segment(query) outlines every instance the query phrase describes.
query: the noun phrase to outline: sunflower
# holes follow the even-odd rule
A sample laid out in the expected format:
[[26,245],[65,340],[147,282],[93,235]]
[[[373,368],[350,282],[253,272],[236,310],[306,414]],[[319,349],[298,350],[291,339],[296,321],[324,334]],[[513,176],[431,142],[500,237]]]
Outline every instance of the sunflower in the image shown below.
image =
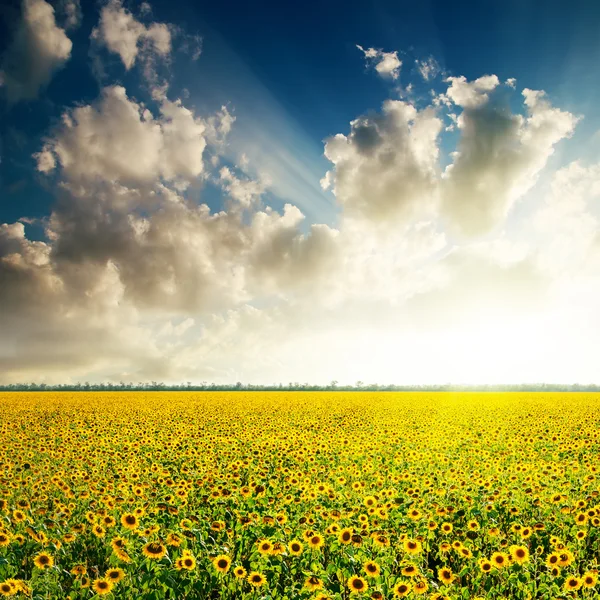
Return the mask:
[[239,579],[241,579],[245,578],[247,574],[246,569],[242,566],[236,566],[233,571],[235,577]]
[[115,556],[117,556],[117,558],[123,562],[127,563],[131,563],[133,561],[132,560],[125,550],[114,550]]
[[104,528],[100,525],[94,525],[92,528],[92,533],[96,536],[100,538],[104,537],[106,532]]
[[394,587],[393,592],[395,597],[404,597],[408,595],[412,589],[412,585],[408,582],[398,582]]
[[422,546],[420,542],[416,540],[406,539],[403,544],[404,550],[409,554],[419,554],[422,550]]
[[401,571],[402,575],[410,577],[414,577],[418,574],[418,570],[417,566],[411,563],[409,563],[403,567]]
[[127,545],[127,540],[124,538],[119,536],[114,538],[111,541],[111,546],[114,552],[126,550]]
[[138,518],[135,514],[131,513],[126,513],[121,516],[121,524],[128,529],[133,530],[137,529],[139,522]]
[[450,568],[446,567],[438,569],[438,576],[441,582],[445,585],[449,585],[455,580],[455,576]]
[[307,577],[305,581],[304,586],[308,591],[314,591],[323,588],[323,581],[313,574],[312,576]]
[[367,576],[372,577],[378,577],[381,572],[381,567],[375,562],[370,560],[363,563],[363,569]]
[[560,557],[560,556],[557,552],[553,552],[546,557],[545,563],[547,567],[551,568],[559,565]]
[[340,543],[345,545],[350,544],[352,540],[353,530],[352,528],[345,528],[341,530],[339,534],[338,539]]
[[149,542],[142,547],[142,551],[144,555],[148,558],[155,559],[161,559],[165,556],[167,551],[165,546],[159,542]]
[[509,557],[506,553],[500,552],[496,552],[492,554],[491,561],[494,566],[499,569],[509,566]]
[[308,544],[311,549],[320,549],[324,544],[324,537],[319,534],[315,534],[308,539]]
[[7,533],[1,532],[0,533],[0,547],[5,547],[9,545],[10,543],[10,537]]
[[274,542],[273,547],[272,554],[275,556],[283,554],[285,551],[285,546],[283,543],[276,541],[278,542]]
[[441,529],[442,533],[447,534],[451,533],[453,530],[453,526],[451,523],[445,522],[440,527],[440,531]]
[[413,590],[415,594],[420,595],[426,593],[429,587],[425,579],[418,579],[413,586]]
[[169,533],[167,536],[166,540],[166,544],[169,546],[178,547],[180,546],[183,540],[181,536],[176,533]]
[[289,553],[294,556],[298,556],[302,553],[303,549],[303,545],[300,541],[296,540],[292,540],[288,545]]
[[512,561],[518,564],[523,564],[529,561],[529,552],[526,546],[518,546],[514,545],[510,547],[510,557]]
[[8,597],[8,596],[12,596],[16,594],[16,590],[14,586],[8,581],[3,581],[5,582],[0,583],[0,595]]
[[[307,541],[316,533],[311,529],[307,529],[309,530],[305,530],[302,534],[302,538],[303,537],[305,541]],[[301,520],[301,524],[306,523],[306,520],[302,521],[302,518]]]
[[368,508],[377,506],[377,499],[373,496],[366,496],[363,500],[363,504]]
[[229,556],[225,555],[220,555],[215,557],[212,561],[215,568],[218,572],[223,573],[227,573],[231,565],[231,560]]
[[26,518],[26,516],[22,511],[18,510],[14,510],[13,513],[13,519],[15,523],[19,523],[24,521]]
[[580,589],[582,585],[582,581],[577,577],[573,576],[570,576],[566,578],[563,588],[566,591],[574,591]]
[[97,595],[102,596],[100,595],[105,595],[109,594],[112,590],[114,586],[113,582],[106,579],[100,578],[93,581],[92,586]]
[[272,553],[273,548],[273,544],[268,540],[262,540],[258,542],[258,552],[264,555],[268,555]]
[[34,559],[34,563],[37,568],[42,569],[51,568],[54,564],[54,560],[52,556],[45,552],[40,552]]
[[191,571],[195,569],[196,565],[196,559],[192,554],[188,552],[184,552],[184,553],[181,557],[177,559],[176,563],[177,563],[178,570],[186,570]]
[[112,516],[108,515],[106,515],[102,520],[103,523],[106,528],[111,528],[115,526],[116,525],[116,521]]
[[582,577],[581,581],[583,586],[584,587],[589,589],[594,587],[598,580],[598,574],[593,572],[586,572]]
[[573,563],[575,559],[573,553],[567,549],[563,549],[559,554],[559,560],[558,564],[562,567],[568,566]]
[[390,544],[389,538],[387,536],[380,534],[373,536],[373,542],[375,546],[382,548],[388,547]]
[[105,575],[105,579],[106,579],[116,584],[123,580],[125,576],[125,572],[120,568],[111,568],[106,571]]
[[257,571],[253,571],[248,575],[247,580],[252,586],[257,587],[263,586],[266,582],[264,575]]
[[478,561],[479,567],[482,573],[490,573],[493,567],[492,562],[487,559],[483,558]]
[[80,564],[73,566],[70,572],[76,576],[82,576],[86,574],[87,574],[87,570],[86,566],[82,564]]
[[351,592],[352,593],[362,593],[368,590],[368,585],[366,580],[361,577],[357,576],[351,576],[348,580],[347,585]]
[[533,532],[533,530],[529,527],[523,527],[520,532],[520,534],[523,539],[527,539],[530,538]]

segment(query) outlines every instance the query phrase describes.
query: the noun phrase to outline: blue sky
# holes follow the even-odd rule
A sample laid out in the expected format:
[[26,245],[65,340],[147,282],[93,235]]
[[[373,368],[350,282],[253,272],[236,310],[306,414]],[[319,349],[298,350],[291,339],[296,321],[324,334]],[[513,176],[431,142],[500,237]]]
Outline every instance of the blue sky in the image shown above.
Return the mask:
[[[591,1],[427,2],[198,3],[56,0],[13,0],[0,8],[0,284],[6,306],[0,364],[5,380],[127,379],[281,381],[371,381],[404,383],[542,381],[592,381],[596,300],[600,298],[600,226],[600,112],[599,108],[600,4]],[[525,331],[529,337],[515,353],[510,344]],[[419,70],[423,60],[436,67],[428,79]],[[52,339],[58,339],[62,353],[53,354]],[[581,348],[566,357],[563,347]],[[484,362],[479,347],[492,353]]]

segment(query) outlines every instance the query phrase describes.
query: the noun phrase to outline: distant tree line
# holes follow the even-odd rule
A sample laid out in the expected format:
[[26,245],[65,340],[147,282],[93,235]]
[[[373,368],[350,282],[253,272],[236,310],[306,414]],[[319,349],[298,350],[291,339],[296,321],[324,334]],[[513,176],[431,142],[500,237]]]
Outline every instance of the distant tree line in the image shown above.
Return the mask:
[[258,385],[239,382],[232,384],[220,384],[203,382],[199,384],[189,382],[177,384],[167,384],[155,381],[147,382],[92,383],[88,382],[69,384],[50,385],[42,383],[17,383],[0,385],[0,391],[14,392],[19,391],[349,391],[398,391],[431,392],[475,391],[490,392],[515,391],[521,392],[532,391],[561,392],[600,392],[600,385],[592,384],[549,384],[545,383],[523,384],[469,385],[450,384],[436,385],[389,385],[372,383],[368,384],[359,381],[352,385],[340,385],[334,380],[328,385],[315,385],[308,383],[289,382],[288,384]]

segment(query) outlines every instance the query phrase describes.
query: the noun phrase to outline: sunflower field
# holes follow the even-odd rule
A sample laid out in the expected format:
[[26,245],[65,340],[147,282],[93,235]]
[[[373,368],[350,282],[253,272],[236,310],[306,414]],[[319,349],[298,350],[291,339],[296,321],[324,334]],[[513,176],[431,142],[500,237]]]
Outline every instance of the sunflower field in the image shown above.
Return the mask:
[[0,597],[47,599],[182,599],[325,600],[414,598],[461,599],[600,598],[598,575],[600,556],[600,394],[501,393],[240,392],[226,393],[113,392],[101,393],[54,393],[4,393],[0,395]]

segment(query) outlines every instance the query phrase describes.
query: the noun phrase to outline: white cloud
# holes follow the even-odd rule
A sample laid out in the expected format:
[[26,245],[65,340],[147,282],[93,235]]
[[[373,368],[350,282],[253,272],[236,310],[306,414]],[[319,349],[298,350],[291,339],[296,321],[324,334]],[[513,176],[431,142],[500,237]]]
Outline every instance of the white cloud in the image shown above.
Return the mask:
[[418,70],[422,77],[425,81],[429,81],[434,78],[439,74],[441,70],[439,65],[433,56],[427,59],[421,60],[416,60],[416,65]]
[[374,63],[374,67],[380,76],[385,78],[398,79],[402,62],[398,57],[398,52],[385,52],[371,48],[365,50],[359,45],[355,46],[363,53],[368,62]]
[[230,198],[237,202],[243,207],[247,208],[253,205],[265,191],[267,187],[267,181],[255,181],[247,178],[241,179],[237,177],[228,167],[222,167],[219,173],[219,182]]
[[516,81],[518,81],[514,78],[510,78],[505,81],[505,85],[514,89],[516,88]]
[[345,214],[380,221],[389,217],[401,215],[407,218],[422,208],[431,205],[435,194],[437,161],[439,152],[437,138],[443,124],[431,108],[419,112],[411,103],[390,100],[385,102],[381,113],[360,117],[351,122],[350,135],[339,134],[326,140],[324,156],[335,165],[322,182],[322,186],[333,185],[333,191]]
[[22,19],[2,60],[0,71],[2,86],[5,90],[9,103],[36,98],[40,89],[49,83],[54,73],[64,65],[71,55],[72,43],[63,30],[56,23],[53,7],[43,0],[23,0]]
[[456,77],[448,77],[445,81],[451,84],[445,95],[458,106],[467,109],[472,109],[477,108],[487,103],[489,97],[488,93],[494,90],[499,84],[499,78],[495,75],[485,75],[469,83],[464,76]]
[[[39,171],[47,172],[58,162],[66,178],[71,182],[93,181],[100,178],[115,182],[140,185],[154,181],[157,176],[169,181],[179,180],[190,181],[203,172],[203,154],[206,147],[206,122],[197,117],[178,100],[173,102],[164,98],[160,106],[160,116],[156,117],[146,108],[128,97],[123,87],[113,86],[104,89],[100,98],[95,104],[78,107],[64,114],[60,125],[47,140],[43,149],[37,156]],[[90,138],[94,140],[94,144],[89,143]]]
[[445,170],[441,189],[444,213],[460,232],[469,235],[485,233],[503,221],[514,202],[531,189],[559,141],[571,135],[578,120],[573,114],[550,106],[543,93],[525,89],[523,93],[527,116],[512,114],[509,110],[490,101],[489,93],[499,84],[496,76],[488,76],[469,83],[463,78],[449,78],[451,85],[447,93],[456,105],[464,108],[457,120],[460,136],[457,151],[453,153],[453,161]]
[[147,27],[139,21],[126,9],[122,5],[121,0],[111,0],[102,9],[98,27],[93,30],[92,37],[102,43],[112,52],[119,55],[127,71],[133,67],[140,53],[148,57],[153,53],[166,58],[171,53],[171,33],[168,25],[163,23],[152,23]]

